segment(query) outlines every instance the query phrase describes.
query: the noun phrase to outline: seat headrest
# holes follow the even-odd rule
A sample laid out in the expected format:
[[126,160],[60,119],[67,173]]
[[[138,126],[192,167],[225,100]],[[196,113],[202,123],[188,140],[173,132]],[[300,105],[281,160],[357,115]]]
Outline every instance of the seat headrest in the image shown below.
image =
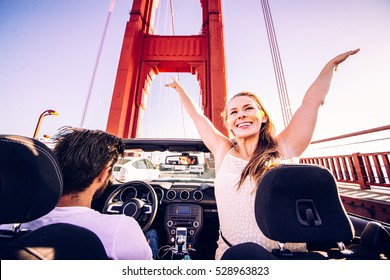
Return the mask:
[[259,184],[256,194],[255,203],[255,215],[257,223],[262,232],[269,238],[283,243],[290,242],[329,242],[329,243],[350,241],[353,237],[354,231],[352,224],[348,217],[340,199],[335,179],[331,173],[324,167],[312,165],[298,165],[281,165],[266,172]]
[[37,140],[26,137],[13,135],[0,135],[0,224],[27,222],[38,218],[50,212],[57,204],[62,193],[63,185],[63,179],[59,164],[49,147]]

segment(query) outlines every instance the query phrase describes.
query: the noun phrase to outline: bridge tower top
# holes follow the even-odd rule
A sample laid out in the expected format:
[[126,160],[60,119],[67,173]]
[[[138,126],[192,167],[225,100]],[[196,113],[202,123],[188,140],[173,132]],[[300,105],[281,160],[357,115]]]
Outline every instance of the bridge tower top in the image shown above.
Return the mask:
[[222,133],[227,134],[221,115],[226,100],[226,80],[221,0],[200,0],[202,11],[202,28],[201,34],[184,36],[161,36],[153,34],[154,17],[159,0],[134,0],[129,20],[126,27],[109,114],[106,130],[120,137],[127,138],[138,137],[142,120],[143,112],[146,107],[146,98],[152,81],[155,75],[164,72],[190,73],[196,76],[200,86],[201,94],[201,105],[205,114]]

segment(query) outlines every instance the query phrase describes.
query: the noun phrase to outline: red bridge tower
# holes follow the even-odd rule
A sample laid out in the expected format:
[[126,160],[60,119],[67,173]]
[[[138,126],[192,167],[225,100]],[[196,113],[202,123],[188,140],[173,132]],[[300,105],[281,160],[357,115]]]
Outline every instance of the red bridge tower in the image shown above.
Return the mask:
[[112,99],[106,130],[120,137],[127,138],[133,138],[138,137],[142,120],[143,111],[146,107],[145,100],[154,76],[162,72],[181,72],[190,73],[196,76],[200,86],[202,98],[202,106],[205,114],[220,131],[227,134],[220,115],[224,106],[226,95],[226,82],[224,52],[223,28],[221,8],[221,0],[200,0],[202,11],[202,31],[200,35],[180,36],[163,36],[153,35],[153,29],[154,17],[158,0],[134,0],[129,20],[126,27]]

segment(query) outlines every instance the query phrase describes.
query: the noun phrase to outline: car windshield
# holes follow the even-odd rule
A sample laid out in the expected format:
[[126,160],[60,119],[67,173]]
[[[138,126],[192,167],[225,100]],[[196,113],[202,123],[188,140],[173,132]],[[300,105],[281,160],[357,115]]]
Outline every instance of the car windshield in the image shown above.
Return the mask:
[[177,152],[171,151],[144,151],[138,148],[127,148],[125,151],[125,156],[116,163],[113,169],[113,176],[116,181],[121,183],[136,180],[141,180],[164,181],[170,182],[181,181],[190,181],[213,182],[215,176],[214,157],[210,152],[200,151],[193,151],[189,150]]

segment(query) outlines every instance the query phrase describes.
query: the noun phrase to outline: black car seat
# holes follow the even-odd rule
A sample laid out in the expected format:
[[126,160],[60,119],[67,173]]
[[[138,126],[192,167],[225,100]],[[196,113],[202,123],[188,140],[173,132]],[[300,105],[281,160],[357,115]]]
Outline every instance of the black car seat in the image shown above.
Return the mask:
[[0,259],[59,259],[64,260],[93,259],[108,259],[105,250],[101,241],[92,231],[78,226],[61,223],[45,226],[33,231],[20,231],[17,226],[21,223],[28,222],[38,218],[50,212],[57,204],[62,193],[63,181],[59,165],[52,151],[44,144],[37,140],[26,137],[13,135],[0,135],[0,224],[15,224],[14,230],[0,230]]
[[[261,231],[269,238],[279,242],[279,248],[274,248],[272,253],[280,259],[312,259],[351,258],[353,254],[350,250],[346,250],[344,244],[351,241],[354,237],[354,228],[344,208],[339,196],[336,182],[334,177],[327,169],[320,166],[295,164],[297,165],[281,165],[266,172],[257,189],[255,201],[255,217]],[[286,242],[305,243],[309,246],[307,252],[292,252],[283,248]],[[316,249],[316,253],[309,249]]]
[[351,244],[348,248],[349,250],[353,251],[353,259],[376,260],[390,260],[390,233],[386,227],[379,222],[371,221],[367,223],[359,237],[359,242]]

